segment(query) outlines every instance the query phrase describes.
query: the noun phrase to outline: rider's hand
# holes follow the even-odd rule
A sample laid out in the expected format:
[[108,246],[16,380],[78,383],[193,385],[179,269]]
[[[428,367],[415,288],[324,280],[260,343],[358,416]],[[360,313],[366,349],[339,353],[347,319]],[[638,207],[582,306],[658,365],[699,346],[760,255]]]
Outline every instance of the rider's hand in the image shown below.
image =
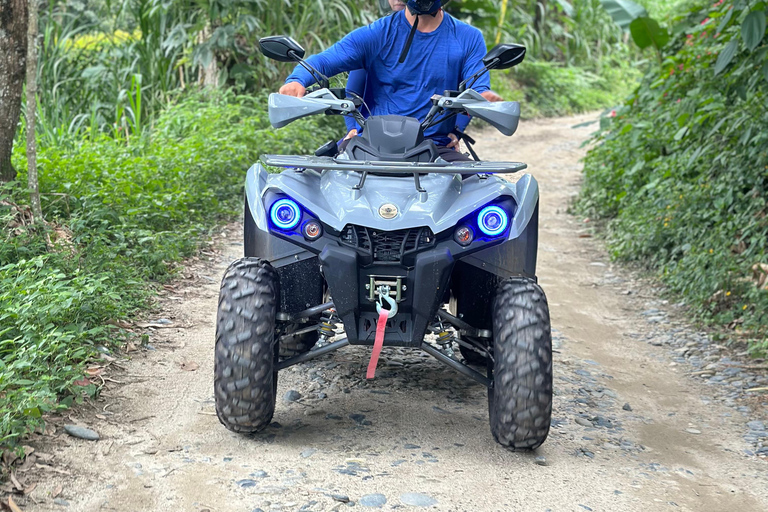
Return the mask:
[[358,135],[358,131],[357,129],[353,129],[348,132],[348,133],[344,138],[343,140],[348,140]]
[[504,101],[502,97],[496,93],[490,90],[482,93],[480,94],[487,100],[493,102],[497,102]]
[[460,151],[459,141],[458,137],[454,134],[449,132],[448,136],[451,140],[451,142],[445,146],[448,148],[453,149],[456,151]]
[[303,97],[306,92],[306,88],[298,82],[289,82],[283,85],[279,90],[279,94],[282,94],[297,97]]

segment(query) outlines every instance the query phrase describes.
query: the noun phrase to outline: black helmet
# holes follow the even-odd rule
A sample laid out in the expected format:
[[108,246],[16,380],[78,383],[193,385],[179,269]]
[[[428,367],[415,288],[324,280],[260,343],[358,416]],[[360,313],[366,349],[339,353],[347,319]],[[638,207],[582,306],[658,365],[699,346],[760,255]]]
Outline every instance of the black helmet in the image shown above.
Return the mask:
[[443,0],[408,0],[406,4],[409,11],[414,15],[435,15],[439,10],[443,4],[448,2],[443,2]]

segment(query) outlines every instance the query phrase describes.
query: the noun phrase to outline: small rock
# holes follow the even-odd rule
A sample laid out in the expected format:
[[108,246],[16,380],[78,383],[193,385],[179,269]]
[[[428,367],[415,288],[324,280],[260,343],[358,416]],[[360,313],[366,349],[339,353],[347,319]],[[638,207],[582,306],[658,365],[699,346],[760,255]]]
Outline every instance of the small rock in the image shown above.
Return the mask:
[[542,466],[547,466],[549,465],[548,462],[544,456],[536,456],[534,460],[535,464]]
[[578,424],[585,427],[593,427],[594,425],[590,421],[585,418],[581,417],[576,417],[574,421]]
[[386,497],[382,494],[376,493],[374,494],[368,494],[361,497],[359,501],[360,505],[367,507],[376,508],[380,508],[387,503]]
[[416,507],[428,507],[439,504],[437,500],[427,495],[419,493],[404,493],[400,495],[400,501],[405,505]]
[[307,449],[301,452],[300,455],[303,458],[308,458],[312,456],[313,454],[317,452],[317,450],[315,449],[309,448],[311,449]]
[[628,411],[632,411],[632,408],[629,403],[625,403],[622,408],[623,410]]
[[350,414],[349,417],[351,419],[357,423],[359,424],[363,424],[365,419],[365,415],[361,414]]
[[64,429],[66,433],[73,437],[91,441],[96,441],[100,439],[99,434],[93,430],[75,425],[65,425]]
[[290,390],[285,393],[285,394],[283,398],[285,402],[295,402],[302,398],[302,396],[298,391],[294,390]]
[[747,422],[747,426],[750,430],[757,431],[762,431],[766,430],[765,425],[762,421],[753,420],[755,421],[751,421]]
[[404,445],[404,448],[407,449],[411,450],[412,449],[420,449],[421,447],[422,446],[408,443]]
[[697,429],[691,428],[687,428],[685,431],[691,434],[701,434],[701,431]]
[[67,507],[69,506],[69,502],[61,498],[55,498],[53,501],[55,504],[63,507]]
[[236,482],[236,484],[242,488],[249,488],[254,487],[256,486],[256,482],[254,480],[250,479],[243,479]]
[[264,478],[268,477],[268,475],[266,471],[262,470],[257,470],[249,475],[250,477],[255,478]]
[[350,501],[349,497],[345,495],[339,494],[330,494],[329,496],[334,500],[343,503],[349,503]]

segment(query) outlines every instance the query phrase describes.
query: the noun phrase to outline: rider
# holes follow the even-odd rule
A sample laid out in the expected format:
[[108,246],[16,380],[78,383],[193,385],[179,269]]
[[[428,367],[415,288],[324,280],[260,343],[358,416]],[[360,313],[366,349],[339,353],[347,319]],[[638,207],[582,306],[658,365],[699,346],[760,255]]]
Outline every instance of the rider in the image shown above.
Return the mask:
[[[363,98],[365,104],[362,109],[370,108],[374,103],[370,93],[370,88],[366,87],[367,80],[367,74],[365,69],[358,69],[349,72],[346,86],[346,90],[348,94],[356,95]],[[406,7],[405,0],[379,0],[379,10],[381,14],[385,16],[393,14],[403,10]],[[351,116],[345,116],[344,120],[348,130],[346,140],[357,134],[361,128],[355,119]],[[363,114],[366,118],[369,114],[368,110],[362,110]]]
[[[327,76],[362,68],[367,71],[367,83],[375,103],[371,108],[373,116],[391,114],[424,119],[431,108],[431,95],[457,89],[460,82],[472,76],[483,68],[482,59],[487,50],[481,32],[444,12],[441,7],[443,0],[408,0],[406,9],[378,20],[349,34],[325,51],[308,58],[309,63]],[[457,120],[453,117],[426,129],[425,137],[432,139],[438,147],[441,157],[447,160],[466,160],[466,156],[454,150],[459,140],[455,133]],[[304,95],[308,86],[314,83],[314,78],[302,66],[297,66],[280,89],[279,93],[300,97]],[[491,101],[499,98],[491,92],[488,74],[483,74],[472,88]]]
[[[370,89],[366,85],[367,74],[365,69],[358,69],[350,72],[347,81],[346,90],[348,94],[356,95],[364,99],[364,104],[362,114],[367,118],[369,114],[368,110],[374,103]],[[405,0],[379,0],[379,10],[384,15],[389,15],[401,11],[406,7]],[[361,128],[357,121],[353,116],[345,116],[344,120],[348,130],[347,136],[345,140],[357,135]],[[457,130],[464,133],[471,119],[469,115],[460,113],[457,117],[456,126]],[[501,101],[501,96],[493,100],[496,101]],[[456,145],[455,149],[460,149]]]

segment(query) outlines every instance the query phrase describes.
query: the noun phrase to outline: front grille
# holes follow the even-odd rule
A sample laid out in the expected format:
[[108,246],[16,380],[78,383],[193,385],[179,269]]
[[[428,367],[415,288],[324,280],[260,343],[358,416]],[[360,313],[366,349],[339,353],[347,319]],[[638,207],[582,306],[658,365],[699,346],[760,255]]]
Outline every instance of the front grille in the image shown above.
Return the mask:
[[342,232],[340,239],[345,244],[359,249],[371,255],[374,262],[400,262],[404,255],[433,246],[435,242],[434,236],[430,229],[426,227],[391,231],[376,230],[360,226],[349,225]]

